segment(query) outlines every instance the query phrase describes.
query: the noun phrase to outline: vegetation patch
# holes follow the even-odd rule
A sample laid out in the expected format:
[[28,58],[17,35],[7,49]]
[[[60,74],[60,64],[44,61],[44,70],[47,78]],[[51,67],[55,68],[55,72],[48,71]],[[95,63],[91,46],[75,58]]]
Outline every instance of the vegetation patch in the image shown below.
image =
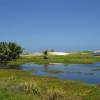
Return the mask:
[[71,54],[65,57],[64,62],[67,63],[72,63],[77,64],[75,63],[84,64],[89,64],[94,63],[96,62],[92,59],[94,58],[91,54],[87,54],[75,53],[76,54]]
[[0,62],[5,62],[10,60],[17,59],[22,52],[23,52],[23,48],[15,43],[11,42],[0,42]]
[[30,72],[21,71],[15,70],[8,70],[4,69],[6,70],[0,70],[0,100],[99,100],[100,96],[100,88],[98,88],[98,85],[87,85],[89,84],[82,83],[78,81],[61,80],[53,78],[47,77],[32,76]]
[[92,71],[100,71],[100,68],[94,68],[96,69],[92,69]]
[[96,73],[92,72],[88,72],[90,73],[85,73],[85,75],[94,75]]
[[66,73],[70,73],[77,74],[81,74],[81,72],[79,71],[66,71]]
[[50,55],[49,54],[48,59],[44,59],[43,56],[21,56],[20,58],[6,62],[8,63],[6,64],[11,66],[12,65],[19,65],[32,62],[39,64],[44,64],[57,63],[72,64],[88,64],[95,63],[100,61],[100,58],[91,56],[91,55],[76,54],[70,54],[72,55],[64,56],[55,56],[57,55],[53,56]]
[[47,70],[49,71],[45,71],[51,74],[55,74],[64,73],[64,71],[58,70]]

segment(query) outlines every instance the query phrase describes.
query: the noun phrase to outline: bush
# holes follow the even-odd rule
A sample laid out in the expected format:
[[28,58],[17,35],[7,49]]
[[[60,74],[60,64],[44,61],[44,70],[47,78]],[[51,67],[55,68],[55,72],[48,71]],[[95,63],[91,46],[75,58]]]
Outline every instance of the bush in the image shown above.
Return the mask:
[[22,47],[16,44],[17,43],[9,42],[0,42],[0,62],[4,62],[10,60],[18,58],[19,56],[23,51]]

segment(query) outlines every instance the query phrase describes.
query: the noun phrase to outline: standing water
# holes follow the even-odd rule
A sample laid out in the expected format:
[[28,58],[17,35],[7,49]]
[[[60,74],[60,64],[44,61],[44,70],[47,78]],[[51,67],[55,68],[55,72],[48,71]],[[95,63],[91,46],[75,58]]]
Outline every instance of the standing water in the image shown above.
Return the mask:
[[76,80],[83,81],[87,83],[96,84],[100,84],[100,63],[90,64],[70,64],[66,65],[62,64],[57,64],[45,65],[41,65],[30,63],[26,64],[24,64],[18,67],[22,70],[27,70],[27,71],[31,70],[31,71],[33,70],[32,74],[34,75],[45,76],[52,76],[60,78],[58,79],[71,80]]

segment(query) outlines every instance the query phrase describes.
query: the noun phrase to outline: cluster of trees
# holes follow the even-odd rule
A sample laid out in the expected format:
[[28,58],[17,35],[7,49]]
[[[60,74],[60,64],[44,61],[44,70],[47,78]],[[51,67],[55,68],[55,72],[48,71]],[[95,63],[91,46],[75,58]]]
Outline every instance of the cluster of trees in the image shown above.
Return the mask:
[[23,52],[23,48],[17,44],[12,42],[0,42],[0,62],[2,62],[14,59],[18,58],[21,53]]

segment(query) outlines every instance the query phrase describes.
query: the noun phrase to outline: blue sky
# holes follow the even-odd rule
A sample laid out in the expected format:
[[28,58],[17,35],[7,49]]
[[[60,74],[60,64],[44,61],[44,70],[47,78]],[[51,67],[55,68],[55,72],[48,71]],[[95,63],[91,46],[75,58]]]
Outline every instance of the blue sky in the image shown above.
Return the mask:
[[46,49],[54,49],[60,51],[69,51],[90,50],[96,50],[100,49],[100,0],[0,0],[0,41],[12,41],[16,42],[21,45],[28,50],[33,51],[40,51]]

